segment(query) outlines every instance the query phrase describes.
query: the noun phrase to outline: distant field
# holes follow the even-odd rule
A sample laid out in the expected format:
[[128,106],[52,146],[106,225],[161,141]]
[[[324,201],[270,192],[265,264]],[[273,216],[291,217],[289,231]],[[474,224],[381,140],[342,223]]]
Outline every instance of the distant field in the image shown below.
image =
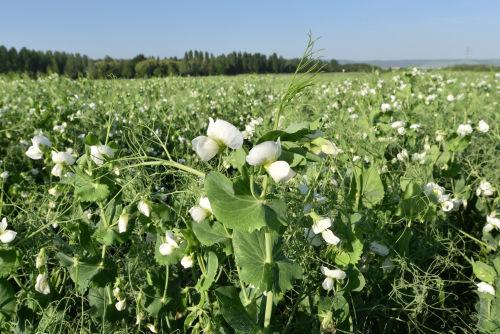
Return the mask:
[[[129,333],[133,332],[188,333],[456,333],[498,333],[500,315],[499,128],[500,78],[493,73],[408,70],[390,73],[323,74],[284,106],[279,121],[274,118],[293,75],[252,75],[132,80],[72,80],[56,76],[34,79],[0,77],[0,219],[5,218],[0,230],[0,333]],[[242,132],[243,144],[228,143],[236,134],[223,125],[207,135],[209,118],[226,120]],[[271,142],[275,151],[261,163],[249,151],[260,142]],[[200,159],[211,144],[216,146],[213,159]],[[206,146],[193,148],[192,139],[204,135]],[[199,199],[208,196],[210,211]]]

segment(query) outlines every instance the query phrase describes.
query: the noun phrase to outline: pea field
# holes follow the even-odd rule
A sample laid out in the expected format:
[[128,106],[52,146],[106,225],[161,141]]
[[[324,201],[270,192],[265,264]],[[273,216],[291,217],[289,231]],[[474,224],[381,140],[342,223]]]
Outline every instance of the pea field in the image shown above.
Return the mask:
[[387,72],[279,75],[256,75],[93,80],[50,75],[36,78],[0,75],[0,333],[494,333],[500,333],[500,161],[499,157],[500,73],[414,69]]

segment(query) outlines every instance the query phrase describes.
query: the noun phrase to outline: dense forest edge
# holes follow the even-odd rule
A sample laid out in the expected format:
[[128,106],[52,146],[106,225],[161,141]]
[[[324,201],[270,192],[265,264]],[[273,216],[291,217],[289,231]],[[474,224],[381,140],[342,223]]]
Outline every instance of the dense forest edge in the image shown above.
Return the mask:
[[[147,57],[141,54],[131,59],[115,59],[107,56],[103,59],[92,59],[87,56],[77,53],[73,53],[31,50],[23,47],[18,51],[14,47],[8,48],[0,45],[0,73],[20,73],[35,77],[41,75],[57,73],[74,79],[84,77],[95,79],[124,78],[142,78],[176,76],[198,76],[223,75],[281,73],[294,73],[300,61],[298,58],[286,59],[274,53],[269,56],[259,53],[235,52],[215,56],[211,53],[199,51],[187,51],[182,58],[174,57],[159,58],[155,57]],[[332,58],[332,60],[321,60],[322,72],[369,72],[382,69],[377,66],[362,63],[342,64]],[[483,65],[459,65],[447,68],[451,70],[498,71],[499,67]]]

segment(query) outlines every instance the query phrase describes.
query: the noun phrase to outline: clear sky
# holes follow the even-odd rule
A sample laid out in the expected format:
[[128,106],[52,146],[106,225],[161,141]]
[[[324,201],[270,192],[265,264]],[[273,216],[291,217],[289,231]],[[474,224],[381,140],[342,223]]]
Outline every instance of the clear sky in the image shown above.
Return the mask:
[[253,0],[187,0],[183,1],[73,0],[1,0],[0,5],[0,44],[17,47],[25,46],[32,49],[77,52],[97,58],[107,55],[120,58],[128,58],[140,53],[150,56],[182,56],[185,50],[194,49],[208,51],[215,54],[237,51],[259,52],[267,54],[275,52],[286,57],[299,57],[305,45],[308,30],[321,39],[318,46],[324,50],[322,57],[354,60],[464,58],[468,46],[471,58],[500,58],[500,0]]

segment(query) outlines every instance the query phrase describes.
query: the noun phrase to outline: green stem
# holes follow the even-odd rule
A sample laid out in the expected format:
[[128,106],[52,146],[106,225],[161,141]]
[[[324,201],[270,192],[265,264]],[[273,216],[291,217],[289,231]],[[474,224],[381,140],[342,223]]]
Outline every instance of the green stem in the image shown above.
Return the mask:
[[250,302],[250,300],[246,291],[244,284],[241,279],[240,270],[238,266],[236,266],[238,277],[238,278],[243,295],[245,302],[245,306],[249,304]]
[[103,264],[104,262],[106,251],[107,246],[104,244],[103,244],[101,256]]
[[100,211],[100,215],[101,217],[105,228],[108,228],[109,225],[107,220],[106,218],[106,214],[105,209],[102,203],[100,201],[98,204]]
[[163,301],[164,304],[166,300],[167,291],[168,287],[169,273],[169,267],[167,264],[166,268],[165,283],[163,295],[162,301]]
[[195,169],[173,161],[163,160],[159,160],[161,161],[148,161],[131,165],[129,165],[123,168],[123,169],[127,168],[131,168],[143,166],[166,166],[175,168],[192,174],[199,177],[204,178],[206,174],[202,172]]
[[250,189],[251,193],[254,198],[257,198],[255,194],[254,185],[254,175],[252,174],[250,174]]
[[264,323],[264,329],[265,333],[269,333],[270,331],[270,327],[269,327],[271,320],[272,311],[273,303],[273,292],[271,291],[267,291],[266,301],[266,305]]
[[[273,291],[267,291],[266,300],[266,304],[264,322],[264,329],[266,333],[269,333],[272,313],[273,301]],[[265,235],[265,263],[272,264],[272,243],[271,232],[266,228]]]
[[263,199],[265,196],[267,191],[268,185],[268,176],[266,175],[264,175],[264,178],[262,186],[263,188],[260,196],[259,199]]

